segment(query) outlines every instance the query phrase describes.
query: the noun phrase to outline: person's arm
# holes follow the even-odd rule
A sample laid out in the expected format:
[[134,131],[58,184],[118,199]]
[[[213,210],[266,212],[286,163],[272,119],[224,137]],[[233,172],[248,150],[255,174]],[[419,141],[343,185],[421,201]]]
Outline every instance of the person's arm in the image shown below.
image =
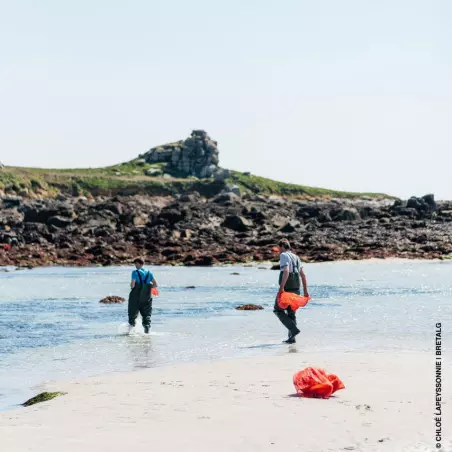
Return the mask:
[[303,287],[304,295],[305,297],[309,297],[309,295],[307,285],[307,281],[306,276],[304,272],[304,270],[301,266],[300,270],[300,274]]
[[290,266],[286,265],[283,270],[283,273],[280,285],[279,292],[283,292],[286,284],[289,277],[289,267]]
[[136,284],[135,276],[135,272],[132,272],[131,286],[131,289],[135,289],[134,288]]

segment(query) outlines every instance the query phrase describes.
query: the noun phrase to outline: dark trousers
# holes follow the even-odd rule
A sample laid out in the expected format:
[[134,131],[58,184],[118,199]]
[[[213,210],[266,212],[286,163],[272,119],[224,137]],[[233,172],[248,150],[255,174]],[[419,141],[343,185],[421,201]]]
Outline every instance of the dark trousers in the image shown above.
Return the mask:
[[129,323],[131,326],[135,326],[136,320],[139,312],[142,317],[142,321],[143,327],[150,327],[151,323],[152,307],[152,298],[147,291],[140,290],[140,287],[135,287],[132,291],[129,297],[128,308],[128,313]]
[[[286,309],[280,308],[276,298],[275,302],[274,311],[273,311],[278,318],[285,327],[289,330],[289,334],[293,334],[298,331],[295,311],[290,307]],[[295,293],[300,295],[300,290],[287,290],[287,292]]]

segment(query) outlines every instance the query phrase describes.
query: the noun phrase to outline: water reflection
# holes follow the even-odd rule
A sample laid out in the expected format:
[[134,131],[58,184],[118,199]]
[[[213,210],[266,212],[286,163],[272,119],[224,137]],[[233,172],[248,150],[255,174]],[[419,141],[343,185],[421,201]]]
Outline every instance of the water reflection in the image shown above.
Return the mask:
[[155,351],[153,341],[155,338],[153,335],[137,334],[124,336],[125,349],[131,365],[133,369],[138,369],[155,367],[157,363],[156,362]]

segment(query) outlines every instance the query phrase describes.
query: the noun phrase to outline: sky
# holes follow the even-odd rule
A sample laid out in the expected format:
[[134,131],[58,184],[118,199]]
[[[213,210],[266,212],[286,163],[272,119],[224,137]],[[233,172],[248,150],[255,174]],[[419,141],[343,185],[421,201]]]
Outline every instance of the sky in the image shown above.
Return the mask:
[[359,192],[383,192],[404,198],[434,193],[437,199],[452,199],[452,2],[448,0],[216,0],[65,0],[0,0],[0,161],[6,165],[50,167],[96,167],[127,161],[152,147],[187,137],[193,129],[205,129],[219,145],[221,166],[293,183]]

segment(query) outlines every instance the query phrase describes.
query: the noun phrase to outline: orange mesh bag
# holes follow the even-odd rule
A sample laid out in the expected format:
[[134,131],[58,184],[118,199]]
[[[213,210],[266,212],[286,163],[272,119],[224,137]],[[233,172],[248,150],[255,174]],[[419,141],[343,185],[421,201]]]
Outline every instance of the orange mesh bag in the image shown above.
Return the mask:
[[278,303],[279,307],[286,310],[290,306],[295,312],[299,307],[304,307],[311,299],[311,297],[306,297],[298,295],[293,293],[287,292],[281,292],[278,298]]
[[343,383],[336,375],[332,374],[328,374],[327,377],[333,386],[333,393],[337,391],[337,390],[344,389],[345,387],[345,385]]
[[336,391],[340,389],[344,389],[345,387],[341,380],[335,375],[328,375],[323,369],[311,367],[308,367],[303,370],[296,373],[293,378],[295,388],[298,394],[304,397],[317,398],[328,398]]
[[152,288],[151,290],[151,294],[154,296],[159,296],[159,292],[157,288]]

